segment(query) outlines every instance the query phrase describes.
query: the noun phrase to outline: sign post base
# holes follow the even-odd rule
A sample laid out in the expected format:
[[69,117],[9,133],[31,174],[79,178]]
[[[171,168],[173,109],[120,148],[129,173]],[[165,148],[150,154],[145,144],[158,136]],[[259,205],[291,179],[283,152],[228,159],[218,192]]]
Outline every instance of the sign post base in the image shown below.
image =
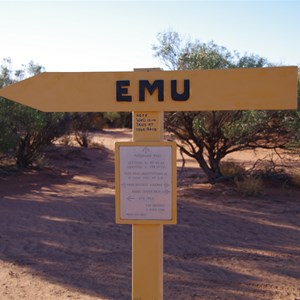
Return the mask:
[[152,299],[159,300],[163,300],[163,225],[155,225],[133,224],[132,227],[132,300],[148,300]]

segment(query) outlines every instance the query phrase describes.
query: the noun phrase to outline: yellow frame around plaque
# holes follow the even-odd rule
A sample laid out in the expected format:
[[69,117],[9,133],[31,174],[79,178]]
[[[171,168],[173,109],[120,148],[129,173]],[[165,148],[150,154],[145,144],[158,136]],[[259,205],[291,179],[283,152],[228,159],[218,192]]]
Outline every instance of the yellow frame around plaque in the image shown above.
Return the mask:
[[[115,147],[115,172],[116,192],[115,203],[116,223],[119,224],[177,224],[177,169],[177,163],[176,152],[177,146],[175,142],[116,142]],[[130,147],[138,146],[157,147],[171,147],[172,156],[171,160],[172,178],[172,187],[171,191],[172,195],[172,200],[171,219],[153,219],[149,220],[137,219],[121,219],[121,207],[120,186],[120,176],[121,172],[120,167],[120,146]]]

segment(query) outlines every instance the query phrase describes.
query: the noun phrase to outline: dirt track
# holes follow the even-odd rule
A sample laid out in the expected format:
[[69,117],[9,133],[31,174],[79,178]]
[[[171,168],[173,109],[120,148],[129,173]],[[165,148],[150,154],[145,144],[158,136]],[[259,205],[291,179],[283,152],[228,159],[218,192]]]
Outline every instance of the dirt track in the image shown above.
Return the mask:
[[[90,149],[84,150],[76,148],[61,149],[60,154],[48,153],[52,167],[39,171],[32,170],[22,174],[12,174],[0,177],[0,299],[84,299],[104,299],[125,300],[131,298],[131,227],[127,225],[115,225],[114,220],[114,172],[112,147],[114,140],[129,139],[129,132],[109,131],[100,138],[107,149]],[[213,187],[194,178],[198,171],[191,163],[179,178],[178,199],[178,225],[165,227],[165,247],[164,300],[200,299],[281,300],[300,300],[300,191],[288,189],[282,185],[269,187],[263,197],[250,199],[241,199],[230,188],[219,185]]]

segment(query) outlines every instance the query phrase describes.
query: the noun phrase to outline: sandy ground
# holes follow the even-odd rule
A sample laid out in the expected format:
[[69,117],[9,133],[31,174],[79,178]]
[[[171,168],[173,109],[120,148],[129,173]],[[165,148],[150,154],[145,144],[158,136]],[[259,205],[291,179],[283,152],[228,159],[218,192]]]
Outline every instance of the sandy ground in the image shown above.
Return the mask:
[[[106,299],[121,300],[131,299],[131,225],[116,225],[114,221],[114,141],[130,140],[130,131],[109,130],[99,136],[96,141],[106,147],[87,149],[72,147],[61,148],[57,151],[48,150],[47,157],[49,165],[40,170],[31,170],[21,173],[0,174],[0,299],[27,299]],[[200,299],[281,300],[300,300],[300,191],[286,186],[279,182],[266,188],[265,194],[261,197],[244,199],[238,196],[230,186],[218,185],[212,186],[204,182],[195,162],[187,161],[187,168],[178,173],[178,225],[165,226],[164,273],[164,300]],[[246,153],[232,158],[238,160],[245,159],[251,161],[254,153]]]

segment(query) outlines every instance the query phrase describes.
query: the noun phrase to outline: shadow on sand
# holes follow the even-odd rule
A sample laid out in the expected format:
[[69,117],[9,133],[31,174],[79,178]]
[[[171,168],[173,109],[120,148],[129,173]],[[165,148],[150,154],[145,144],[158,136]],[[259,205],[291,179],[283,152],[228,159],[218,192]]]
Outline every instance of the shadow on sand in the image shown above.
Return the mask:
[[[80,154],[76,164],[70,157],[66,164],[56,169],[29,172],[0,178],[0,260],[28,267],[32,273],[50,282],[78,291],[83,294],[117,300],[131,299],[131,227],[127,225],[116,225],[114,221],[114,170],[113,153],[88,148],[85,153]],[[208,194],[199,192],[192,199],[183,195],[179,197],[178,213],[179,219],[178,226],[165,226],[165,299],[239,299],[243,300],[272,298],[277,291],[279,299],[289,299],[280,297],[282,290],[271,287],[267,277],[262,281],[263,277],[271,274],[276,277],[284,277],[293,287],[296,282],[300,283],[300,258],[299,254],[300,236],[300,221],[296,219],[297,212],[290,210],[283,214],[278,211],[269,212],[266,208],[261,209],[254,206],[230,205],[223,205],[221,201],[210,198]],[[294,288],[295,295],[300,295],[299,286]]]

